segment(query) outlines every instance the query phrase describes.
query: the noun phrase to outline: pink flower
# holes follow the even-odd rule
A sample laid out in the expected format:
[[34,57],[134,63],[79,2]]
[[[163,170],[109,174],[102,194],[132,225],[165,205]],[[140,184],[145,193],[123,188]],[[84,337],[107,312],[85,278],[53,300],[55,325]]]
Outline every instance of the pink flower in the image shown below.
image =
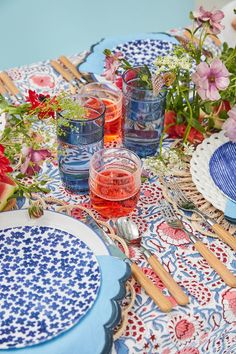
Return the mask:
[[35,150],[31,147],[27,147],[25,145],[22,149],[22,153],[24,160],[23,164],[22,164],[20,169],[22,173],[28,175],[28,176],[32,176],[39,172],[41,168],[40,165],[45,159],[51,156],[51,154],[47,149]]
[[200,25],[207,22],[209,23],[211,31],[215,34],[219,34],[224,28],[224,26],[220,23],[221,21],[224,17],[224,13],[221,11],[220,10],[210,11],[205,10],[201,5],[198,10],[193,12],[193,17],[195,18],[199,25]]
[[236,142],[236,104],[228,113],[229,118],[224,122],[223,126],[222,127],[224,131],[225,129],[225,134],[231,141]]
[[116,78],[116,73],[120,65],[120,61],[118,60],[122,57],[122,53],[121,52],[117,52],[117,53],[110,55],[106,55],[105,64],[105,70],[102,75],[103,76],[108,80],[114,82]]
[[220,99],[221,97],[218,90],[224,90],[228,87],[229,83],[229,73],[227,69],[223,63],[220,59],[214,59],[209,66],[206,62],[202,62],[196,67],[196,72],[192,74],[192,81],[196,84],[198,93],[203,100],[209,100],[214,101]]

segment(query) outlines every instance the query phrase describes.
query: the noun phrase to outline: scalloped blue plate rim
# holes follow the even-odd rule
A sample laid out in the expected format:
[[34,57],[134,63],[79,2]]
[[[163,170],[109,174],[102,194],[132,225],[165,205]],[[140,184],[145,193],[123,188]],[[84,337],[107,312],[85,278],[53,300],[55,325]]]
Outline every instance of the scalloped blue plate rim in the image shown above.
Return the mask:
[[[105,246],[107,249],[108,255],[95,255],[99,259],[104,259],[108,257],[108,259],[112,258],[117,262],[125,266],[125,271],[123,271],[123,276],[117,279],[120,286],[118,291],[114,297],[110,299],[112,309],[110,317],[104,325],[103,323],[103,327],[105,335],[105,339],[103,348],[100,354],[105,354],[111,351],[113,340],[113,331],[115,327],[120,322],[121,318],[121,311],[120,307],[119,302],[125,295],[125,283],[130,276],[131,272],[129,265],[121,260],[115,257],[111,256],[109,250],[99,234],[95,232],[92,228],[81,221],[74,218],[68,215],[63,214],[59,212],[49,210],[46,212],[50,212],[65,216],[77,222],[84,224],[96,234]],[[0,352],[5,353],[15,353],[26,350],[30,350],[34,348],[38,348],[59,338],[67,335],[67,333],[77,326],[75,325],[70,329],[52,339],[40,344],[37,344],[23,348],[5,349],[1,349]],[[93,311],[93,309],[96,305],[97,300],[96,299],[94,306],[90,309],[89,313]],[[19,210],[12,210],[5,213],[19,212]],[[102,283],[98,295],[99,296],[102,287]],[[20,211],[28,211],[25,208]],[[5,212],[2,213],[2,217]]]

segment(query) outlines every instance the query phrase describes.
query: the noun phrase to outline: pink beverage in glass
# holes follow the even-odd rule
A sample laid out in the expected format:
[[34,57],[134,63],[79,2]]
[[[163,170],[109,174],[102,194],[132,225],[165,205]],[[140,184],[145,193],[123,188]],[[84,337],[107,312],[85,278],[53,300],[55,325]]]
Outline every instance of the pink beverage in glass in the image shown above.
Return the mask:
[[95,81],[94,83],[90,83],[81,88],[80,93],[93,96],[98,98],[105,104],[106,108],[105,117],[104,138],[104,142],[110,142],[117,139],[121,136],[121,131],[122,109],[122,92],[115,86],[111,84],[100,83]]
[[104,149],[97,152],[93,155],[90,163],[89,184],[91,204],[95,210],[103,216],[109,218],[114,218],[127,215],[133,211],[139,199],[141,183],[141,161],[135,153],[123,148],[114,148],[110,149]]

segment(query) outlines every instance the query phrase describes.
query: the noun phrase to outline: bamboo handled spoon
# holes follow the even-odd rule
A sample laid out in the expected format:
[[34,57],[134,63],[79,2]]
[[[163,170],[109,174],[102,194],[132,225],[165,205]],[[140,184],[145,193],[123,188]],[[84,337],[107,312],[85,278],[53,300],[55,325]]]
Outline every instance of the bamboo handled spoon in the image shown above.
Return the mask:
[[[170,293],[175,299],[178,304],[183,306],[189,304],[189,299],[187,295],[183,291],[181,288],[175,281],[170,274],[165,269],[161,263],[159,262],[157,258],[142,246],[141,248],[146,259],[151,266],[154,271],[166,286]],[[115,225],[118,234],[124,238],[129,244],[140,245],[141,239],[137,225],[130,219],[125,217],[121,217],[116,220]]]
[[112,256],[117,257],[129,264],[133,276],[146,292],[152,299],[160,309],[163,312],[169,312],[172,310],[173,306],[169,299],[164,295],[158,287],[154,285],[152,281],[145,275],[141,268],[129,259],[125,253],[120,250],[120,249],[114,242],[93,218],[89,214],[86,217],[86,224],[89,226],[102,237],[108,248]]

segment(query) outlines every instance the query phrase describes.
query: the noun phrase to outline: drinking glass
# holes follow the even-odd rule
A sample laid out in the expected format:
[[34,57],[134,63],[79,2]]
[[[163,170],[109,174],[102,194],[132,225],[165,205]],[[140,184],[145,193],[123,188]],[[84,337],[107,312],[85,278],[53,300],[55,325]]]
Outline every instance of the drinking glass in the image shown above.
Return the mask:
[[105,116],[104,139],[105,142],[109,142],[115,140],[121,136],[121,130],[122,108],[122,93],[117,87],[113,85],[108,83],[104,83],[94,82],[95,83],[90,83],[86,85],[81,88],[80,93],[93,96],[98,98],[105,104],[106,108]]
[[114,218],[128,215],[135,207],[139,198],[141,183],[141,159],[133,152],[124,148],[111,148],[101,150],[95,153],[91,159],[90,168],[89,183],[91,204],[95,210],[103,216],[109,218]]
[[122,129],[123,145],[127,148],[137,153],[140,157],[144,157],[152,155],[156,153],[164,126],[164,117],[166,98],[166,92],[165,90],[156,95],[154,93],[152,89],[145,89],[140,86],[140,80],[138,76],[141,67],[135,67],[137,68],[127,70],[123,75],[124,114],[124,119]]
[[60,177],[65,188],[75,193],[86,192],[88,189],[89,163],[93,154],[97,151],[103,148],[104,142],[104,126],[105,106],[99,99],[90,96],[76,95],[72,97],[78,104],[85,108],[85,115],[82,119],[64,118],[65,112],[61,112],[57,113],[57,128],[58,150],[58,157]]

